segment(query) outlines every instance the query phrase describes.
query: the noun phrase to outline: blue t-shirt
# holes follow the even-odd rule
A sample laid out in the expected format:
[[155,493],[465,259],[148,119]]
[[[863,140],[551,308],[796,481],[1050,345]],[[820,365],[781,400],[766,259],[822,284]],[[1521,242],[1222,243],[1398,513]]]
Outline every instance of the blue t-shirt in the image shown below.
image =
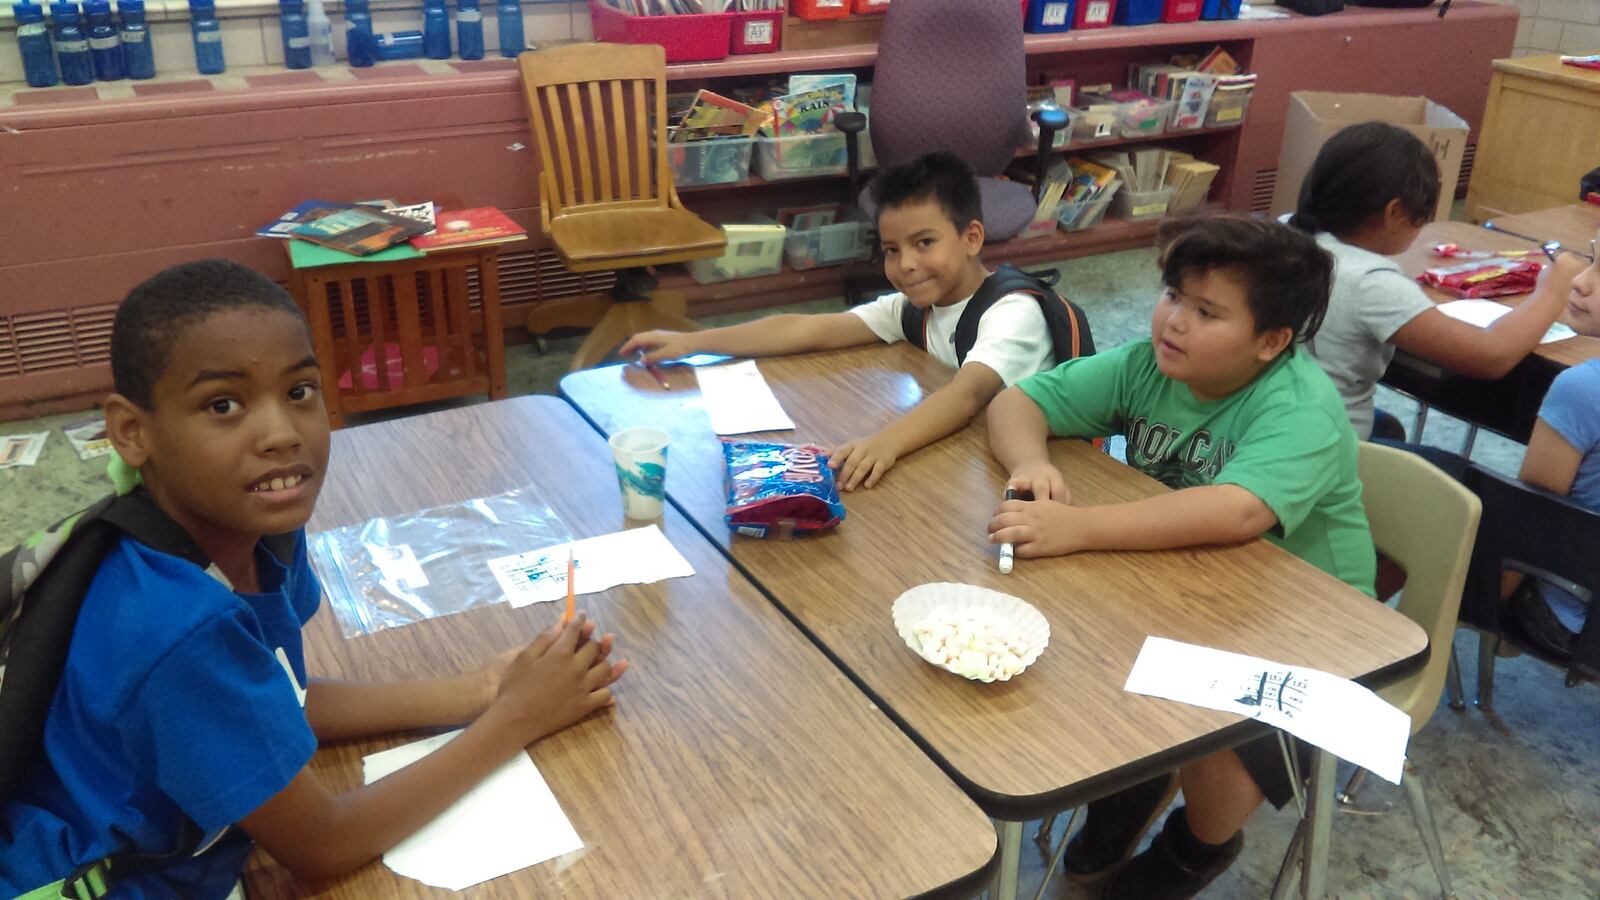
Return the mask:
[[[1588,509],[1600,512],[1600,360],[1591,360],[1563,371],[1554,381],[1541,406],[1539,417],[1582,455],[1569,496],[1572,501]],[[1576,596],[1548,584],[1541,584],[1542,595],[1565,627],[1575,632],[1581,630],[1586,617],[1586,605]]]
[[205,852],[161,873],[120,882],[118,898],[225,898],[240,876],[251,842],[234,824],[286,787],[310,759],[317,743],[303,712],[305,676],[301,630],[320,604],[320,587],[307,562],[303,532],[287,567],[258,544],[256,554],[261,594],[240,594],[191,563],[124,538],[105,558],[83,602],[60,685],[45,720],[44,753],[0,816],[0,895],[11,896],[63,878],[78,866],[119,851],[168,852],[175,846],[185,815],[205,832]]

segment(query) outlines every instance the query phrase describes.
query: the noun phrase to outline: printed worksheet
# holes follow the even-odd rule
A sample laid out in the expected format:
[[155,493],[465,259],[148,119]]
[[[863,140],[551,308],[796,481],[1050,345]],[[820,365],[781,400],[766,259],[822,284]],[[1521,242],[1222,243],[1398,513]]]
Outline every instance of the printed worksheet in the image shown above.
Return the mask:
[[557,545],[490,560],[488,564],[513,608],[565,599],[567,591],[567,564],[571,548],[575,572],[576,594],[596,593],[621,584],[643,584],[695,574],[692,566],[671,543],[656,524]]

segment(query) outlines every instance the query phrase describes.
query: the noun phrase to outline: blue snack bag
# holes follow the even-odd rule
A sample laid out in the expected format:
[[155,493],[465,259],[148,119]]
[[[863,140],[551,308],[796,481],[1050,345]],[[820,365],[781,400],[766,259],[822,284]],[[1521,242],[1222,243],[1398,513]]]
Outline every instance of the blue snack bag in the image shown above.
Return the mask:
[[759,538],[815,533],[834,526],[844,519],[846,512],[838,493],[826,453],[817,447],[723,438],[728,490],[725,520],[736,533]]

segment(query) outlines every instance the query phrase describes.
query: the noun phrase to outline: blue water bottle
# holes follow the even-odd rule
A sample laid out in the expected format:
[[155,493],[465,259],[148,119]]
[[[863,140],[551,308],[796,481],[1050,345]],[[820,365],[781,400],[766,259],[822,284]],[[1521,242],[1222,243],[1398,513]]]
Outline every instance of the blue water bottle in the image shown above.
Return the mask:
[[456,16],[458,49],[460,58],[464,60],[474,60],[483,59],[485,55],[482,15],[479,6],[479,0],[457,0],[457,12]]
[[301,69],[310,68],[312,61],[308,23],[305,13],[303,0],[280,0],[280,20],[285,66],[290,69]]
[[104,81],[120,80],[125,77],[120,39],[112,20],[109,0],[87,0],[83,7],[87,25],[87,34],[94,68],[97,79]]
[[80,26],[79,12],[76,4],[59,0],[50,5],[51,18],[55,25],[55,46],[63,83],[70,85],[90,85],[94,79],[94,69],[87,38]]
[[121,26],[121,42],[124,68],[128,77],[134,79],[149,79],[155,76],[155,65],[145,15],[144,0],[119,0],[117,7]]
[[214,0],[188,0],[197,69],[202,74],[219,74],[225,71],[225,60],[221,41],[220,26],[216,17]]
[[354,67],[371,67],[374,63],[374,39],[370,14],[367,0],[345,0],[344,13],[346,24],[346,51],[349,64]]
[[424,11],[424,55],[432,59],[449,59],[451,55],[451,45],[448,12],[445,6],[445,0],[425,0]]
[[525,41],[520,0],[498,0],[497,12],[500,52],[503,57],[514,58],[525,49]]
[[49,38],[48,29],[44,22],[44,11],[42,7],[28,2],[13,4],[14,19],[17,26],[17,37],[27,84],[33,87],[48,87],[57,84],[58,78],[55,61]]

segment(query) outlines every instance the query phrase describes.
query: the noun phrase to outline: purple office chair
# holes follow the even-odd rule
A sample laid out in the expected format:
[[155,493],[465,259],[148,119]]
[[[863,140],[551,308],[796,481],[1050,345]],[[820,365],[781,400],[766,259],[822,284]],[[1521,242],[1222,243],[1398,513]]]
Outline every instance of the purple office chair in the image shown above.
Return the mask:
[[[1029,185],[997,179],[1027,137],[1024,46],[1020,5],[1016,0],[909,0],[889,5],[880,39],[872,91],[870,136],[879,167],[904,164],[932,151],[949,151],[964,160],[979,177],[985,231],[990,241],[1006,240],[1018,234],[1032,218],[1037,205]],[[1049,146],[1051,122],[1042,122],[1041,144]],[[860,206],[870,217],[874,211],[870,196],[861,195]]]

